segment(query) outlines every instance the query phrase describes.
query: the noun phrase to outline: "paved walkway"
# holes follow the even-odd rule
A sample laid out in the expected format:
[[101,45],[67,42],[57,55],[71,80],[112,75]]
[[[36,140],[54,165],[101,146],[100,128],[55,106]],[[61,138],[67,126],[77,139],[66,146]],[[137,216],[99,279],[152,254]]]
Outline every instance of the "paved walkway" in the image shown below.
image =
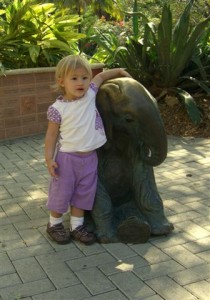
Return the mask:
[[41,300],[79,299],[110,300],[138,299],[157,300],[161,299],[176,300],[210,299],[210,149],[210,140],[196,139],[169,138],[169,150],[168,157],[162,165],[155,168],[156,181],[165,206],[166,214],[171,222],[175,224],[175,231],[169,236],[151,238],[148,243],[137,245],[119,243],[115,244],[85,246],[78,243],[73,243],[63,246],[56,245],[47,238],[45,231],[48,215],[45,205],[47,196],[48,174],[44,164],[43,151],[43,136],[34,136],[0,143],[0,300],[26,299]]

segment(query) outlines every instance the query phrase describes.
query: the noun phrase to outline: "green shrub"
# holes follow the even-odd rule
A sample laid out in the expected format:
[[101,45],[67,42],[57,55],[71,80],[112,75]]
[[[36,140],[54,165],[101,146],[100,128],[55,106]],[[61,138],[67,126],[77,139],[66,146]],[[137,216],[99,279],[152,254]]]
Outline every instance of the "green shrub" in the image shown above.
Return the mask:
[[0,10],[0,64],[2,68],[9,69],[36,67],[43,67],[54,66],[61,57],[68,54],[78,52],[77,43],[78,39],[85,37],[85,34],[79,34],[77,31],[77,27],[80,21],[79,16],[69,14],[69,9],[59,9],[52,3],[48,3],[36,4],[36,1],[22,0],[14,0],[5,8]]
[[[96,39],[97,43],[105,50],[107,55],[106,62],[113,64],[114,63],[127,69],[135,79],[141,82],[147,87],[160,88],[167,90],[165,91],[175,93],[185,106],[190,118],[195,124],[199,124],[201,120],[201,115],[192,96],[187,89],[183,89],[186,85],[187,81],[191,80],[191,88],[195,84],[210,94],[210,82],[208,76],[209,60],[208,56],[209,46],[209,34],[210,16],[192,27],[190,21],[190,13],[194,1],[190,0],[174,25],[171,8],[167,3],[163,6],[161,19],[157,25],[151,22],[145,22],[143,33],[139,36],[139,24],[136,19],[139,14],[133,13],[133,35],[128,37],[126,42],[123,46],[118,44],[119,39],[111,33],[99,34]],[[137,8],[135,0],[134,13]]]

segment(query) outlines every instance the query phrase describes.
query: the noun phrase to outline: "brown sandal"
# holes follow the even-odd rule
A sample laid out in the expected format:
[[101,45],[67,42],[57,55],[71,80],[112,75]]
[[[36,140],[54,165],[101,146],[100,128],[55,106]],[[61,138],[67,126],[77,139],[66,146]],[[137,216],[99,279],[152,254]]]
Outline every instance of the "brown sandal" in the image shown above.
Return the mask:
[[71,240],[69,231],[65,230],[65,229],[62,223],[60,223],[56,225],[50,227],[50,223],[48,223],[47,226],[47,230],[46,230],[50,238],[59,244],[65,244],[70,243]]
[[94,234],[87,231],[86,227],[84,225],[80,225],[82,226],[79,226],[75,229],[72,231],[70,231],[71,236],[73,239],[81,242],[88,245],[93,244],[96,240],[96,238]]

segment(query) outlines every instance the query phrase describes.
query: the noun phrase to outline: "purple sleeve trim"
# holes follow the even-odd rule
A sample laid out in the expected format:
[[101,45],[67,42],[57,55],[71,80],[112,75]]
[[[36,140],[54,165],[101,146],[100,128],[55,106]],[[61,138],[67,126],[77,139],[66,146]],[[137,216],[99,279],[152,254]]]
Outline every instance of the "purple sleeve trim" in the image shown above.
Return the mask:
[[47,118],[50,122],[51,121],[55,123],[59,123],[60,125],[61,121],[61,116],[57,109],[55,107],[51,106],[48,109],[47,114]]
[[92,81],[90,84],[90,88],[96,93],[98,92],[98,88]]

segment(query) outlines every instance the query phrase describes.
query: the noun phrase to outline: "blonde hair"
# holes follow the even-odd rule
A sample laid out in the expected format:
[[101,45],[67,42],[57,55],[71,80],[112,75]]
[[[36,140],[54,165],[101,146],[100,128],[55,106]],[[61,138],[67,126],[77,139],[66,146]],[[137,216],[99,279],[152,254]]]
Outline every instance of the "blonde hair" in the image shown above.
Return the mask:
[[92,77],[92,72],[91,67],[87,59],[86,59],[80,55],[68,55],[60,60],[58,63],[56,67],[55,74],[55,82],[56,82],[53,86],[54,90],[57,91],[63,91],[63,88],[58,84],[59,79],[64,78],[66,77],[68,73],[77,69],[78,68],[82,67],[87,71],[90,76],[91,79]]

